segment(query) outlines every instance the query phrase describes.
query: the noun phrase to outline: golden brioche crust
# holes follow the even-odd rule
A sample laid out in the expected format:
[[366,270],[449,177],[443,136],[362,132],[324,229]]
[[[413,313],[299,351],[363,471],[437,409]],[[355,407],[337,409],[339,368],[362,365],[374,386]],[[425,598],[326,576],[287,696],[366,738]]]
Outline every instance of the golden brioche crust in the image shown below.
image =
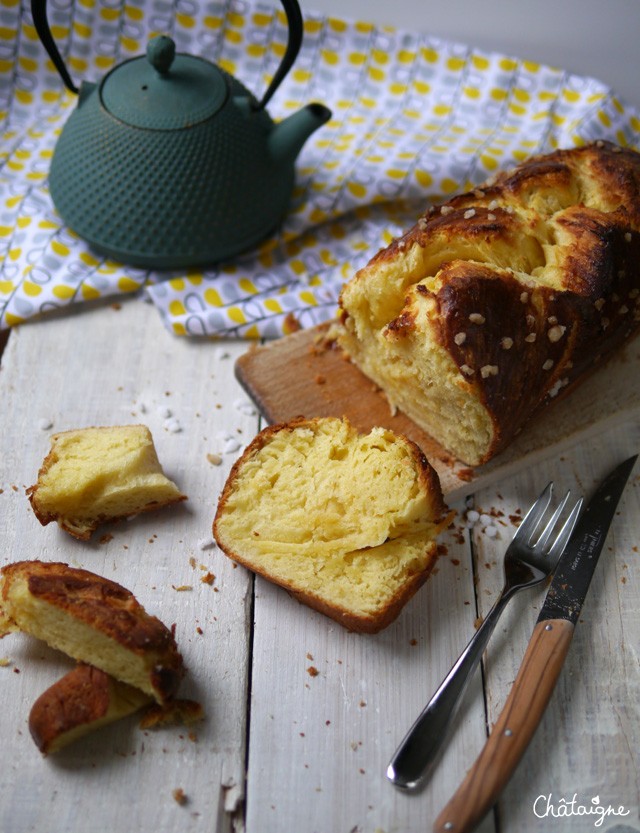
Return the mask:
[[[429,533],[406,533],[406,542],[398,540],[398,553],[403,546],[414,554],[403,576],[401,586],[372,612],[355,610],[337,598],[332,598],[329,579],[326,587],[316,591],[302,587],[299,580],[276,572],[267,551],[264,558],[257,558],[243,549],[243,541],[231,540],[224,527],[231,503],[247,463],[264,449],[268,448],[274,439],[293,434],[300,429],[313,431],[328,422],[345,423],[352,430],[347,420],[324,418],[307,419],[300,417],[289,422],[267,427],[256,436],[233,466],[219,500],[213,527],[213,532],[219,546],[228,557],[286,590],[300,602],[333,619],[349,630],[362,633],[375,633],[388,626],[427,579],[433,569],[438,552],[434,539],[439,531],[449,525],[451,518],[444,503],[438,476],[418,446],[404,436],[395,435],[396,441],[404,445],[415,471],[419,492],[425,499],[425,515],[432,525]],[[356,565],[359,558],[362,565],[375,558],[375,553],[393,545],[386,542],[380,545],[347,554],[347,562]],[[362,527],[366,528],[368,519],[365,515],[361,520]],[[299,558],[314,557],[308,551]],[[313,489],[315,484],[310,483],[308,488]]]
[[144,693],[114,679],[104,672],[88,664],[79,664],[40,695],[31,708],[28,722],[30,733],[38,749],[45,755],[56,752],[68,744],[89,733],[134,713],[151,701]]
[[[319,595],[298,589],[290,582],[281,580],[277,583],[300,603],[334,620],[350,632],[364,634],[375,634],[386,628],[396,620],[402,610],[425,583],[435,568],[439,552],[436,544],[432,542],[425,545],[423,550],[426,564],[420,571],[408,576],[402,588],[397,591],[375,615],[360,614],[339,606]],[[247,563],[232,554],[231,557],[239,563],[269,580],[273,580],[268,571]]]
[[[402,237],[377,254],[343,289],[341,300],[344,334],[339,341],[352,360],[388,394],[390,399],[462,461],[474,466],[486,461],[506,446],[537,410],[563,395],[638,332],[640,317],[640,153],[604,142],[533,158],[488,184],[431,209]],[[441,354],[440,362],[455,379],[455,388],[485,410],[490,428],[486,442],[478,440],[479,452],[474,459],[459,457],[458,449],[446,446],[437,416],[427,415],[430,385],[438,386],[438,379],[420,380],[402,396],[401,376],[394,380],[387,371],[393,361],[422,363],[425,349]]]
[[[160,702],[165,702],[175,693],[185,672],[173,633],[157,618],[148,614],[130,591],[115,582],[86,570],[70,567],[66,563],[33,561],[10,563],[0,570],[0,623],[4,625],[4,630],[19,629],[31,634],[68,653],[76,659],[100,667],[104,666],[100,656],[94,656],[90,646],[76,645],[72,654],[65,642],[65,637],[50,631],[45,620],[48,606],[62,618],[67,632],[72,636],[74,627],[81,624],[108,639],[113,648],[119,649],[126,667],[126,656],[138,658],[146,676],[144,689]],[[36,612],[31,609],[33,601],[38,604]],[[132,681],[119,677],[125,682]]]

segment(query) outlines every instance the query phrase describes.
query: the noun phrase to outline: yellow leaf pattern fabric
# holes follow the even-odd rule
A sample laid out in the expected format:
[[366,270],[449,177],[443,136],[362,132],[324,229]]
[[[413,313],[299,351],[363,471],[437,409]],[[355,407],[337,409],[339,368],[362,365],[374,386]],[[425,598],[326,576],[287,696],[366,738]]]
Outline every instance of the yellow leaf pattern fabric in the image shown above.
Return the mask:
[[[260,246],[229,262],[196,272],[162,273],[137,269],[102,258],[61,222],[48,194],[47,175],[56,140],[77,101],[65,88],[36,37],[28,0],[3,5],[3,33],[0,65],[0,327],[6,328],[73,304],[135,293],[151,298],[170,331],[178,335],[271,338],[333,318],[341,286],[372,254],[410,224],[429,206],[537,153],[603,139],[639,148],[640,115],[600,82],[546,66],[407,31],[305,12],[305,38],[296,63],[268,106],[277,121],[313,100],[324,103],[334,112],[331,121],[311,136],[298,159],[296,185],[289,213],[280,229]],[[286,20],[279,5],[251,0],[213,0],[202,4],[171,0],[132,0],[117,4],[109,0],[69,0],[50,9],[51,27],[74,81],[97,81],[117,63],[143,53],[149,38],[163,32],[174,38],[178,51],[201,55],[231,72],[259,97],[277,67],[286,45]]]

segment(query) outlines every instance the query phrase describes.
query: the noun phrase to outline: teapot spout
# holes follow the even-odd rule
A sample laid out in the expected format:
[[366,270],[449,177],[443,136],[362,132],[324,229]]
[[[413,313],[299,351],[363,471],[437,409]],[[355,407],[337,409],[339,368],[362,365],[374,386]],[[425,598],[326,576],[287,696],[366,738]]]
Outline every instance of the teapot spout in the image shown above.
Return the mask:
[[311,103],[274,126],[269,137],[269,145],[272,157],[276,162],[293,164],[304,144],[311,134],[329,120],[332,114],[328,108],[319,103]]

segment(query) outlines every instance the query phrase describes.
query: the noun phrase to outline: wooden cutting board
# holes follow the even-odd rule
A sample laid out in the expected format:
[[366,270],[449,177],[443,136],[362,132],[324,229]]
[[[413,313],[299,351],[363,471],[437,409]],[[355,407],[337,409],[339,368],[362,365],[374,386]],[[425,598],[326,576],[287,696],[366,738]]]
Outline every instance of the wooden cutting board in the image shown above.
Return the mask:
[[640,337],[635,340],[564,399],[554,402],[528,425],[510,447],[485,465],[472,469],[451,457],[430,437],[401,412],[392,414],[385,396],[338,349],[327,344],[325,337],[329,325],[323,324],[250,349],[236,361],[236,377],[270,424],[287,421],[298,416],[346,416],[359,430],[368,431],[377,424],[403,433],[418,444],[439,474],[443,491],[451,500],[503,479],[512,473],[549,456],[561,454],[572,446],[624,422],[640,419],[640,387],[637,383],[640,366]]

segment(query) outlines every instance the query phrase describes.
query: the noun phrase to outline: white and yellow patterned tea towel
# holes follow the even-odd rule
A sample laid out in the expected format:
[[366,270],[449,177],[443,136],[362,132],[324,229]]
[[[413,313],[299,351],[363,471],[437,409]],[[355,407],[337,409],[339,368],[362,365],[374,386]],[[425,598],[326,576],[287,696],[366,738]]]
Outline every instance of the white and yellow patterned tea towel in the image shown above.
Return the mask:
[[[640,147],[640,116],[600,82],[541,65],[414,33],[325,17],[303,7],[305,39],[296,63],[268,107],[276,121],[315,99],[334,111],[330,122],[311,136],[297,161],[297,180],[291,210],[278,234],[234,261],[208,270],[165,274],[131,268],[99,256],[59,220],[47,189],[47,173],[58,134],[75,105],[46,56],[33,26],[28,0],[2,0],[0,23],[0,326],[5,328],[75,303],[139,292],[150,296],[172,333],[191,336],[274,337],[333,318],[342,283],[379,248],[420,215],[426,207],[532,155],[601,138]],[[144,52],[148,38],[163,31],[175,39],[178,50],[201,55],[227,69],[260,97],[282,56],[287,37],[285,16],[278,6],[252,0],[126,0],[70,0],[48,5],[49,23],[74,80],[97,80],[117,63]]]

